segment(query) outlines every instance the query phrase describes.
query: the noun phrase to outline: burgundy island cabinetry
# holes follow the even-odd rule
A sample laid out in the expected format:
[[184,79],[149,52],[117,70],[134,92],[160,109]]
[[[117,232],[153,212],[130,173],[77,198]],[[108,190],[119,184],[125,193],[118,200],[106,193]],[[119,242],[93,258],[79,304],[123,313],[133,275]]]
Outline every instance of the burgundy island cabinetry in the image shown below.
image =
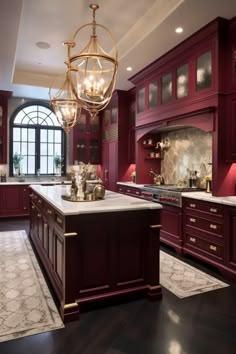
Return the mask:
[[73,202],[62,200],[61,195],[69,191],[69,187],[63,186],[31,186],[32,190],[31,196],[30,235],[57,297],[60,303],[60,312],[65,322],[78,318],[81,309],[91,303],[116,298],[126,299],[141,293],[153,299],[161,297],[161,287],[159,281],[159,243],[160,213],[161,205],[112,192],[107,190],[104,200],[88,202]]

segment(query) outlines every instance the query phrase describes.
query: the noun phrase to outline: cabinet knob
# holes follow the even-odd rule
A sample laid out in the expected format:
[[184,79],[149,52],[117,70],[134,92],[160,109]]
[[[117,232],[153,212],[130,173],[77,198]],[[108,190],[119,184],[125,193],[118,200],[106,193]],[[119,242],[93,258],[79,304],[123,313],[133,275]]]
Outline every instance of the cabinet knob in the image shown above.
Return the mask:
[[59,224],[62,224],[63,222],[58,216],[57,219],[56,219]]
[[24,207],[24,210],[28,209],[26,208],[28,207]]
[[47,212],[47,213],[51,215],[52,213],[52,211],[48,209]]
[[217,247],[213,245],[210,245],[209,248],[210,250],[217,251]]
[[192,237],[191,236],[189,240],[194,243],[196,243],[196,238]]
[[214,208],[210,208],[210,212],[217,213],[218,211],[218,209]]
[[190,203],[190,207],[192,208],[196,208],[196,204],[192,203]]
[[197,221],[195,220],[197,219],[193,218],[188,219],[191,221],[189,222],[195,223]]
[[39,212],[37,216],[38,216],[39,219],[41,216],[41,214]]
[[32,209],[35,209],[35,207],[36,206],[32,205]]
[[210,224],[210,228],[216,230],[217,229],[217,225],[213,224]]

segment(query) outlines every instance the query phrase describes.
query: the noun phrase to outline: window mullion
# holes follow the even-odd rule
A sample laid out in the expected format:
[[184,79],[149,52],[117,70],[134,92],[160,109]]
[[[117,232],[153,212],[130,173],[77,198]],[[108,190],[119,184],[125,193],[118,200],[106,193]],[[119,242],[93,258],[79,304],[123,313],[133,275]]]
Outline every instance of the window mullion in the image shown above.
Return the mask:
[[38,169],[39,171],[40,169],[40,127],[37,127],[36,130],[35,149],[35,155],[36,153],[35,160],[35,175]]

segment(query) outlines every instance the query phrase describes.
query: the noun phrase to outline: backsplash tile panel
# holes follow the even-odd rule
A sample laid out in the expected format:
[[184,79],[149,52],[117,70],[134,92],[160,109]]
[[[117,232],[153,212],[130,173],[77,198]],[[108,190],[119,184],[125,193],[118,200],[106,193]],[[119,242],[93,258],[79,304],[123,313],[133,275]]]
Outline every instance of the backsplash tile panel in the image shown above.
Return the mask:
[[205,132],[199,129],[193,128],[185,128],[162,134],[162,139],[168,138],[170,142],[170,148],[166,151],[163,152],[163,159],[161,165],[161,173],[164,178],[166,184],[176,184],[181,180],[188,178],[188,169],[191,170],[198,171],[199,182],[199,186],[205,188],[205,176],[212,176],[212,166],[208,163],[212,162],[212,132]]

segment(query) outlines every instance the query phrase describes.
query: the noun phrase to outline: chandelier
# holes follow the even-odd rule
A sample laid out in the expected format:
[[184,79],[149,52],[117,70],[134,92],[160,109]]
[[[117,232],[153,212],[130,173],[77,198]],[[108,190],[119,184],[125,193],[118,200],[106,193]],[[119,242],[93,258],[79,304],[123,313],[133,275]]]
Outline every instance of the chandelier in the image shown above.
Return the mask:
[[[118,64],[117,56],[118,57],[117,49],[111,33],[105,26],[96,23],[95,16],[95,12],[100,7],[96,4],[91,4],[90,7],[93,12],[93,21],[80,27],[74,34],[72,41],[67,41],[63,43],[68,49],[68,58],[66,63],[68,67],[68,82],[75,97],[81,106],[90,113],[91,117],[95,117],[97,113],[106,107],[110,100],[114,89]],[[79,34],[81,37],[81,43],[83,38],[81,33],[86,28],[92,30],[92,32],[88,41],[83,50],[73,54],[73,48],[76,46],[75,39]],[[98,39],[97,31],[98,27],[102,34],[102,38],[108,38],[112,45],[109,50],[109,54],[103,49]]]
[[69,75],[69,71],[66,72],[66,77],[61,88],[56,92],[55,96],[52,95],[52,87],[49,91],[50,101],[58,121],[61,126],[65,131],[67,135],[77,122],[81,114],[81,107],[78,102],[72,90],[70,83]]

